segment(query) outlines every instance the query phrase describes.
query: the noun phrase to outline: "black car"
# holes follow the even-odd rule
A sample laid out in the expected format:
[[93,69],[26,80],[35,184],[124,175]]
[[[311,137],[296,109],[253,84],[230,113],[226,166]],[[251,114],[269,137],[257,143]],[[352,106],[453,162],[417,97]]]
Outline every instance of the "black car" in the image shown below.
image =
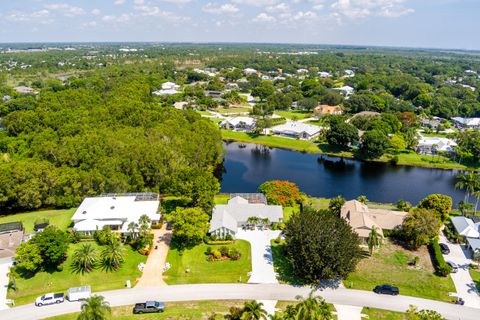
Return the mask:
[[165,306],[163,302],[153,301],[148,301],[144,303],[138,303],[134,305],[133,312],[134,314],[153,313],[159,313],[164,311],[165,310]]
[[380,285],[375,287],[374,290],[375,293],[380,294],[387,294],[395,296],[399,294],[399,288],[391,285],[385,284],[384,285]]
[[166,230],[172,230],[173,226],[172,222],[168,222],[166,226]]
[[441,249],[442,254],[446,254],[445,255],[450,253],[449,247],[445,244],[444,243],[440,243],[439,245]]

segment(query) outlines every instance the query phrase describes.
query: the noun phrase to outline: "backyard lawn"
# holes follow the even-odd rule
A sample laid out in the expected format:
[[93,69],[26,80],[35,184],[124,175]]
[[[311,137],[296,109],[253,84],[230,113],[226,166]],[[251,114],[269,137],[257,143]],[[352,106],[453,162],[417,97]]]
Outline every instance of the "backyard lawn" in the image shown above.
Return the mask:
[[227,203],[230,198],[230,194],[218,194],[214,196],[214,200],[215,204],[227,204]]
[[251,270],[251,251],[249,242],[242,240],[236,240],[234,245],[227,245],[227,247],[235,247],[241,252],[241,256],[240,260],[234,261],[230,260],[224,261],[207,261],[206,251],[209,246],[213,249],[219,248],[223,245],[211,245],[201,244],[189,250],[185,250],[181,254],[177,249],[171,248],[168,253],[167,260],[171,265],[170,269],[164,273],[165,281],[169,284],[215,283],[224,283],[247,282],[248,278],[248,274]]
[[[453,282],[450,277],[439,277],[433,274],[434,271],[427,248],[423,247],[415,252],[409,251],[404,249],[400,246],[394,244],[387,240],[373,256],[365,258],[359,263],[355,272],[351,274],[344,281],[345,286],[349,288],[365,290],[372,290],[376,285],[387,283],[398,286],[400,290],[400,294],[444,301],[453,301],[448,292],[456,292]],[[413,261],[415,256],[419,256],[420,260],[418,268],[409,266],[409,262]]]
[[275,111],[275,115],[276,114],[287,119],[295,119],[299,120],[311,117],[313,116],[313,113],[312,112],[304,111],[290,111],[282,110],[279,110]]
[[480,292],[480,270],[469,269],[470,274],[472,278],[476,285],[477,291]]
[[230,108],[218,108],[216,111],[221,114],[226,115],[231,114],[244,113],[252,111],[252,107],[232,107]]
[[362,313],[363,314],[368,315],[368,319],[377,320],[406,320],[406,314],[404,313],[391,311],[387,310],[371,308],[363,308]]
[[[146,256],[139,254],[128,246],[125,247],[125,261],[121,268],[114,272],[107,272],[100,269],[96,269],[90,273],[81,274],[73,273],[71,266],[73,251],[82,244],[71,244],[68,253],[68,258],[63,264],[63,270],[55,272],[40,272],[31,278],[25,279],[18,277],[14,277],[18,291],[9,290],[8,294],[8,298],[14,299],[16,305],[34,302],[35,298],[45,293],[52,292],[65,292],[68,288],[85,285],[90,285],[93,292],[125,288],[126,280],[130,280],[133,286],[138,278],[142,275],[138,268],[138,263],[146,261]],[[101,251],[101,247],[92,242],[90,243],[94,245]]]
[[[223,319],[223,315],[228,313],[231,307],[243,307],[244,301],[232,301],[206,301],[184,302],[169,302],[165,303],[165,312],[158,314],[156,313],[152,314],[136,315],[132,314],[133,305],[128,306],[114,307],[112,309],[112,319],[129,320],[166,319],[174,320],[195,319],[208,319],[213,313],[217,314],[216,319]],[[74,313],[55,317],[47,318],[49,320],[76,320],[79,313]]]
[[51,224],[56,226],[62,230],[66,230],[71,223],[71,218],[77,208],[71,208],[73,209],[51,210],[41,210],[29,212],[15,214],[3,216],[0,217],[0,223],[15,222],[22,222],[26,233],[32,233],[34,225],[35,220],[39,218],[47,218]]

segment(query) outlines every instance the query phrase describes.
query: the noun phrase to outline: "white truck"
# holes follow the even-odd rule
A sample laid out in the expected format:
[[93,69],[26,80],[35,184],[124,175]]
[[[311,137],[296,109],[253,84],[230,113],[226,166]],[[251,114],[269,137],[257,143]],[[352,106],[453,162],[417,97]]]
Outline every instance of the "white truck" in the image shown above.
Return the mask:
[[66,297],[68,301],[72,302],[73,301],[77,301],[84,300],[90,297],[91,295],[91,287],[89,286],[80,286],[82,287],[77,287],[69,288],[67,291]]
[[48,293],[39,297],[35,300],[35,305],[37,306],[41,306],[45,305],[63,303],[64,301],[64,294],[62,293]]

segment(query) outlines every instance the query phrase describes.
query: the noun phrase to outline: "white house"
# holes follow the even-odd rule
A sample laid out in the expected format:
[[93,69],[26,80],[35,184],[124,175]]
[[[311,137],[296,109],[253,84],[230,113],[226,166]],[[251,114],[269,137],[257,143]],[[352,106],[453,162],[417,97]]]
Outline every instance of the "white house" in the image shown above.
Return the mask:
[[222,238],[229,234],[235,237],[239,227],[240,228],[246,225],[249,218],[254,217],[262,219],[267,219],[271,223],[276,223],[282,221],[283,217],[283,210],[281,205],[268,205],[256,202],[253,203],[239,196],[235,196],[234,198],[230,199],[226,205],[216,205],[213,209],[209,232]]
[[179,91],[177,90],[180,86],[172,82],[166,82],[161,85],[162,89],[153,92],[154,95],[172,95],[178,93]]
[[331,78],[333,75],[328,72],[323,71],[319,71],[321,72],[318,72],[318,74],[320,77],[321,78]]
[[16,87],[13,88],[19,93],[24,94],[39,94],[37,93],[39,92],[32,88],[24,86],[18,86]]
[[255,69],[251,68],[245,68],[243,71],[245,75],[249,75],[256,74],[259,72]]
[[[455,152],[455,148],[457,145],[455,141],[451,139],[440,137],[424,137],[422,136],[419,141],[416,150],[417,153],[422,154],[430,154],[434,153],[438,152],[453,153]],[[436,152],[435,151],[436,148]]]
[[74,223],[73,230],[80,233],[88,235],[92,234],[97,230],[101,230],[104,226],[108,226],[113,230],[123,233],[129,232],[128,225],[132,222],[138,223],[139,218],[143,215],[147,215],[150,219],[152,223],[156,223],[160,220],[159,205],[160,203],[158,194],[150,193],[140,193],[136,194],[126,194],[122,195],[110,194],[94,197],[85,198],[79,207],[71,218]]
[[354,93],[354,88],[350,86],[340,86],[342,87],[333,88],[333,90],[337,90],[338,91],[346,97],[348,97]]
[[271,131],[274,135],[277,135],[291,138],[306,139],[310,139],[316,136],[320,133],[321,129],[319,126],[311,125],[299,122],[293,121],[287,121],[285,124],[279,125],[272,128]]
[[302,69],[298,69],[297,72],[299,74],[305,74],[309,73],[309,70],[304,68],[300,68]]
[[472,254],[475,254],[476,250],[480,250],[480,222],[475,223],[472,219],[461,216],[453,217],[452,216],[451,220],[454,227],[459,235],[466,237],[466,243]]
[[463,128],[480,129],[480,118],[467,118],[459,117],[455,117],[451,119],[457,126]]
[[348,70],[344,70],[345,76],[348,77],[353,77],[355,76],[355,72],[352,70],[346,69]]
[[230,118],[227,118],[220,123],[220,126],[224,129],[230,130],[239,131],[251,132],[255,127],[256,121],[254,118],[248,117],[234,117]]

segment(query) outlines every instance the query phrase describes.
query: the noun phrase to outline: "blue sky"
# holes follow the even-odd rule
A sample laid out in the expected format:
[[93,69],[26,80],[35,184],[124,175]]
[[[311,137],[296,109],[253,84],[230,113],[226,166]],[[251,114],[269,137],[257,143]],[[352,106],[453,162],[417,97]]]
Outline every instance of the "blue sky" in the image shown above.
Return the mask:
[[0,0],[0,42],[111,41],[244,42],[343,44],[475,49],[480,49],[480,20],[478,16],[480,9],[480,0]]

